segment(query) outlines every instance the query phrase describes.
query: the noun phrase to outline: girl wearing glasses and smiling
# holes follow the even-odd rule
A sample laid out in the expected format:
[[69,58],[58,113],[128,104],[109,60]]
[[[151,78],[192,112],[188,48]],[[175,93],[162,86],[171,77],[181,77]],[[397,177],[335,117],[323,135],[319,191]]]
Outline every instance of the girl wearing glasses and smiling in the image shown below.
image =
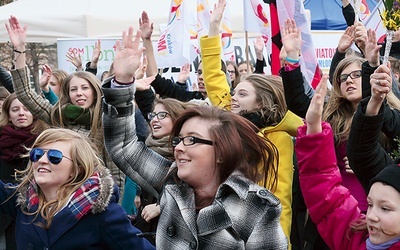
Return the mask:
[[226,3],[226,0],[219,0],[218,3],[211,16],[210,27],[208,36],[200,38],[200,43],[203,62],[208,67],[204,67],[204,76],[206,84],[207,93],[212,104],[221,108],[242,116],[249,120],[259,128],[258,135],[262,137],[267,138],[277,147],[279,159],[276,169],[278,174],[277,183],[275,187],[270,186],[271,183],[266,180],[261,180],[258,184],[263,186],[272,191],[279,199],[282,205],[282,212],[280,218],[281,225],[287,238],[290,239],[292,220],[292,188],[294,169],[293,157],[294,153],[294,145],[292,137],[296,135],[297,127],[303,124],[302,119],[288,110],[285,101],[283,87],[280,77],[272,75],[254,74],[247,74],[235,88],[231,94],[229,87],[226,83],[226,79],[225,74],[216,68],[216,63],[220,60],[221,44],[219,29]]
[[[136,35],[132,43],[133,29],[129,28],[129,32],[123,32],[122,42],[116,41],[117,53],[114,60],[115,76],[114,81],[127,84],[125,89],[114,88],[112,80],[103,84],[104,99],[103,120],[106,147],[116,164],[129,176],[141,186],[152,185],[160,194],[160,206],[161,210],[156,235],[156,245],[168,249],[287,249],[287,241],[279,222],[281,207],[278,199],[267,190],[254,183],[262,177],[259,173],[268,174],[275,177],[276,149],[268,140],[258,136],[255,132],[257,128],[240,116],[213,107],[201,106],[186,110],[175,122],[170,136],[174,150],[175,162],[151,150],[137,139],[134,114],[135,108],[132,102],[135,89],[142,87],[131,83],[143,49],[139,49],[140,30]],[[259,172],[258,165],[265,167]]]
[[[195,106],[192,104],[186,103],[170,98],[163,99],[155,99],[153,112],[148,113],[148,119],[150,122],[150,126],[151,132],[145,141],[146,146],[166,158],[172,161],[174,160],[173,150],[170,144],[170,135],[173,126],[178,117],[182,114],[185,109],[191,106]],[[160,207],[157,203],[157,197],[154,197],[151,193],[144,191],[141,196],[141,206],[138,210],[137,215],[133,223],[137,227],[143,232],[150,232],[155,233],[157,227],[158,219],[160,212]],[[152,243],[155,244],[155,234],[150,236],[146,238]],[[122,204],[123,205],[128,203],[132,205],[132,202],[124,198]],[[127,182],[131,181],[129,177],[127,177]]]
[[29,162],[27,168],[22,171],[18,171],[20,184],[15,186],[0,181],[0,212],[16,220],[16,240],[18,249],[155,249],[148,241],[137,236],[140,231],[132,227],[123,210],[116,202],[118,193],[110,174],[97,156],[92,143],[76,132],[66,129],[47,129],[38,136],[29,153]]
[[19,100],[24,104],[34,117],[43,121],[52,126],[71,129],[80,133],[90,138],[95,144],[107,168],[110,169],[115,181],[119,187],[122,195],[125,180],[125,176],[113,163],[108,156],[103,144],[103,136],[101,122],[101,98],[102,94],[99,80],[92,73],[80,71],[68,75],[63,81],[58,102],[53,105],[43,97],[37,94],[30,86],[29,75],[27,71],[25,52],[26,36],[27,26],[22,27],[16,17],[10,16],[9,22],[6,26],[10,40],[13,45],[15,56],[15,70],[11,70],[14,88]]

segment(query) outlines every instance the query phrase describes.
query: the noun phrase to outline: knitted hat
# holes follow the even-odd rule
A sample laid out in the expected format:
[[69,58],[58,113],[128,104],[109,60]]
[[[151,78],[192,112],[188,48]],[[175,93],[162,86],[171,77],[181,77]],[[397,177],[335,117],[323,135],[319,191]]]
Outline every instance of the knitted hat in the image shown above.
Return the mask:
[[391,186],[397,190],[399,193],[400,191],[400,184],[399,180],[400,176],[400,165],[393,164],[386,167],[379,172],[375,177],[371,179],[370,183],[370,187],[376,182],[381,182]]
[[1,86],[0,87],[0,98],[5,98],[9,96],[10,94],[9,92],[5,87]]

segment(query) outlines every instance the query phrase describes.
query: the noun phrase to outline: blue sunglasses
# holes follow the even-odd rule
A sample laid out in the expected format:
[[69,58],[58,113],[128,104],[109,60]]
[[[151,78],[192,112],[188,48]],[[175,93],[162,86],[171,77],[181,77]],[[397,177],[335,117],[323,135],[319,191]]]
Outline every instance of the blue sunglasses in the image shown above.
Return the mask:
[[33,148],[30,152],[30,161],[32,162],[36,162],[41,158],[42,158],[45,153],[47,152],[47,157],[51,164],[59,164],[62,160],[63,157],[68,159],[72,161],[73,160],[68,157],[64,156],[61,151],[54,149],[50,149],[46,150],[39,148]]

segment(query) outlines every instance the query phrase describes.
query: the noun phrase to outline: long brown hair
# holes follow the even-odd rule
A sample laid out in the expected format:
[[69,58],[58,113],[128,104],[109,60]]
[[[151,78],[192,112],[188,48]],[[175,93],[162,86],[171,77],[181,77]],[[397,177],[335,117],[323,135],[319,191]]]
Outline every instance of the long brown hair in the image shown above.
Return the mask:
[[253,74],[249,74],[244,77],[243,81],[247,81],[251,83],[255,90],[256,98],[256,102],[259,103],[261,108],[255,111],[259,112],[266,124],[265,126],[273,126],[278,124],[287,113],[287,107],[284,94],[284,90],[282,81],[281,77],[272,75]]
[[[12,124],[10,121],[10,116],[9,114],[12,102],[16,99],[17,99],[17,97],[15,93],[11,93],[5,100],[2,106],[2,111],[0,115],[0,131],[4,126]],[[45,129],[49,127],[46,123],[38,119],[33,116],[32,129],[29,131],[33,134],[38,134],[45,130]]]
[[240,81],[240,76],[237,66],[235,62],[231,61],[227,60],[229,61],[224,62],[226,63],[226,68],[230,65],[232,65],[234,69],[234,75],[235,75],[234,79],[231,79],[232,83],[232,84],[231,88],[235,88]]
[[341,74],[345,68],[352,64],[356,64],[361,68],[362,63],[366,61],[365,59],[358,57],[354,56],[350,56],[342,60],[336,67],[332,81],[333,90],[331,92],[327,103],[324,108],[323,115],[323,119],[331,124],[334,136],[335,136],[335,146],[347,140],[349,134],[352,121],[353,117],[355,111],[352,103],[345,98],[342,94],[340,88],[340,83],[338,80],[338,78]]
[[[277,148],[266,138],[262,137],[257,134],[258,128],[250,122],[241,116],[228,111],[225,111],[213,106],[197,106],[199,107],[187,109],[178,119],[173,126],[170,138],[178,136],[184,123],[191,118],[198,117],[206,121],[210,124],[209,131],[212,141],[214,141],[216,164],[220,179],[218,183],[222,183],[236,170],[240,172],[249,179],[255,182],[273,176],[272,181],[268,186],[275,186],[277,178],[276,167],[278,160]],[[258,168],[261,163],[262,169]]]
[[63,128],[66,127],[62,117],[62,108],[67,104],[72,103],[69,95],[70,81],[75,77],[77,77],[85,80],[89,83],[93,90],[94,94],[94,103],[89,108],[91,116],[90,137],[91,139],[102,140],[102,136],[98,136],[102,133],[101,119],[102,115],[101,104],[101,99],[102,95],[101,84],[97,77],[91,73],[83,71],[79,71],[71,74],[66,78],[62,84],[60,92],[59,101],[56,103],[51,112],[51,119],[52,125]]

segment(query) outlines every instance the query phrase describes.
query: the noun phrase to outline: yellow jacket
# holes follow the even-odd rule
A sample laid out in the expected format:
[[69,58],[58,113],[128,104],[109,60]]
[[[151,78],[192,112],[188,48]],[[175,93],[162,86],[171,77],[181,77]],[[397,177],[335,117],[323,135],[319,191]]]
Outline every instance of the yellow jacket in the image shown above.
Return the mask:
[[[279,156],[278,169],[278,177],[276,189],[274,193],[280,200],[282,205],[282,210],[280,222],[284,232],[289,242],[290,238],[292,218],[292,212],[291,208],[292,200],[292,190],[294,167],[293,161],[294,151],[294,145],[291,136],[296,136],[297,131],[297,127],[303,125],[302,119],[294,114],[289,110],[278,125],[264,128],[259,132],[260,136],[265,136],[277,147]],[[210,37],[204,36],[200,40],[203,68],[203,76],[208,97],[212,105],[228,110],[230,110],[231,97],[230,90],[226,77],[220,66],[221,52],[221,41],[219,36]],[[263,185],[263,182],[258,183]]]
[[[301,118],[290,111],[287,112],[279,124],[261,129],[259,135],[267,138],[277,147],[279,158],[277,175],[278,175],[277,185],[273,195],[277,196],[280,200],[282,205],[282,211],[280,219],[281,225],[286,236],[290,239],[292,219],[292,211],[291,207],[292,203],[292,190],[294,170],[293,155],[294,157],[294,144],[292,138],[296,136],[298,127],[304,124]],[[264,182],[263,181],[258,184],[262,186]]]

